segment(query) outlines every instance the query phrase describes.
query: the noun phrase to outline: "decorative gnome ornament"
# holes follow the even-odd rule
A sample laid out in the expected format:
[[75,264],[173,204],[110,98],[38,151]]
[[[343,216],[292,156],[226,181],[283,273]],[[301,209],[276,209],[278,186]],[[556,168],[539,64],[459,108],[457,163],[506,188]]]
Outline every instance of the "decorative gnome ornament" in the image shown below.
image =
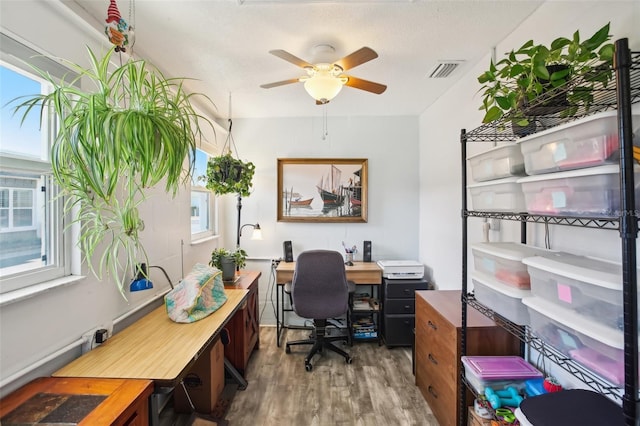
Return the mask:
[[121,16],[115,0],[111,0],[108,9],[108,16],[106,20],[105,32],[110,42],[116,46],[114,51],[118,52],[121,51],[126,52],[125,46],[129,45],[130,40],[128,36],[132,35],[132,29],[126,21]]

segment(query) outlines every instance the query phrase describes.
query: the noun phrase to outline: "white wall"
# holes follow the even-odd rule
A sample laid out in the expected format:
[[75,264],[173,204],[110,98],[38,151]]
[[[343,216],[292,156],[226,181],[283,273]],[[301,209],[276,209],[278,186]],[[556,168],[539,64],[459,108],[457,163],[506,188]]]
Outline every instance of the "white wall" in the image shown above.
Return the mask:
[[[356,245],[361,252],[356,254],[356,260],[362,260],[362,245],[364,240],[372,241],[372,259],[417,259],[418,237],[416,225],[418,221],[418,117],[329,117],[327,122],[329,133],[325,140],[322,139],[322,118],[236,119],[233,123],[233,135],[240,157],[256,164],[253,194],[242,200],[242,224],[260,222],[264,240],[252,242],[250,228],[246,228],[240,243],[250,257],[266,259],[262,261],[250,261],[247,268],[260,269],[263,273],[260,283],[260,300],[262,309],[267,305],[260,323],[275,325],[271,303],[275,296],[269,283],[269,259],[277,259],[283,256],[282,242],[292,240],[294,258],[303,250],[319,248],[333,249],[343,252],[342,241],[349,245]],[[277,158],[368,158],[368,223],[303,223],[277,222]],[[221,207],[221,229],[226,236],[224,247],[234,247],[237,222],[236,198],[227,194]]]
[[[478,109],[482,101],[478,92],[480,85],[476,79],[488,66],[492,54],[488,51],[486,57],[462,78],[460,82],[420,116],[420,260],[432,269],[432,278],[438,289],[460,289],[462,284],[461,177],[461,150],[459,138],[461,128],[470,130],[480,125],[483,114]],[[520,46],[531,38],[539,42],[547,43],[559,36],[569,37],[579,28],[582,37],[588,37],[610,20],[614,39],[628,37],[631,50],[640,50],[640,1],[619,2],[546,2],[514,32],[496,47],[498,61],[502,54]],[[621,246],[618,232],[561,226],[550,226],[551,248],[618,261],[621,257]],[[519,222],[501,221],[501,231],[490,231],[490,241],[519,241]],[[527,242],[540,247],[544,246],[543,226],[528,224]],[[469,218],[468,243],[482,241],[482,220],[475,218]],[[560,369],[547,364],[551,374],[557,376],[565,386],[583,387]],[[468,155],[490,149],[490,145],[480,143],[468,145]],[[473,259],[468,249],[468,272],[473,271]],[[576,13],[576,7],[580,7],[580,14]]]

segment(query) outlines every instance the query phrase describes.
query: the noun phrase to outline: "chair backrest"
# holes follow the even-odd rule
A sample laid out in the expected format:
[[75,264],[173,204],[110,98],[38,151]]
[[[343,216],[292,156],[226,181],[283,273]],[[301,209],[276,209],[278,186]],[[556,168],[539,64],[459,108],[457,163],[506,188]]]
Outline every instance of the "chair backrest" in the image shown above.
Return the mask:
[[344,262],[341,254],[337,251],[325,250],[309,250],[300,253],[297,259],[292,284],[292,293],[294,310],[300,317],[315,319],[324,319],[344,315],[348,309],[348,287]]

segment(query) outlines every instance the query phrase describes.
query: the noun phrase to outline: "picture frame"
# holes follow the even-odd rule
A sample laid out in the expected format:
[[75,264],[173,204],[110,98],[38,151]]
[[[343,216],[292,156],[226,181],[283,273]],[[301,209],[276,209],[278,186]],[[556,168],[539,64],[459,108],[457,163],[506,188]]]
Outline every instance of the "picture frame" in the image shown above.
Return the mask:
[[352,159],[338,158],[278,158],[277,163],[277,222],[367,222],[368,212],[368,160],[359,158]]

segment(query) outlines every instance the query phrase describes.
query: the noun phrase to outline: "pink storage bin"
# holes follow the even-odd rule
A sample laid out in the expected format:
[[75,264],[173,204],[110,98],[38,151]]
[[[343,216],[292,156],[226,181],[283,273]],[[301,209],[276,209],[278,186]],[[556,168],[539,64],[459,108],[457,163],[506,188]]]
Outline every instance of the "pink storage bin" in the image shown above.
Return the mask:
[[[620,213],[620,194],[619,167],[614,164],[595,167],[526,177],[518,179],[524,196],[527,211],[532,214],[551,215],[564,215],[594,217],[618,217]],[[640,170],[636,166],[635,181],[640,182]],[[640,195],[638,184],[635,189],[637,202]]]
[[[524,159],[526,174],[532,175],[597,166],[617,162],[619,142],[617,132],[617,111],[605,111],[548,130],[524,137],[518,140]],[[633,116],[633,121],[640,124],[640,115],[636,112]]]
[[622,331],[608,326],[599,321],[595,321],[574,311],[549,302],[536,296],[523,299],[523,303],[529,308],[530,324],[533,333],[547,342],[562,353],[570,357],[588,369],[617,386],[624,384],[624,374],[623,351],[624,347]]
[[530,276],[527,270],[527,266],[523,262],[524,258],[535,256],[545,256],[556,252],[524,244],[509,242],[479,242],[471,245],[472,253],[474,260],[474,267],[476,271],[482,272],[491,276],[500,282],[509,286],[524,290],[530,289]]
[[521,357],[515,356],[463,356],[461,358],[465,371],[465,378],[478,394],[484,393],[485,387],[491,386],[494,390],[499,390],[509,386],[513,386],[520,390],[525,389],[525,381],[532,378],[542,378],[543,374]]

